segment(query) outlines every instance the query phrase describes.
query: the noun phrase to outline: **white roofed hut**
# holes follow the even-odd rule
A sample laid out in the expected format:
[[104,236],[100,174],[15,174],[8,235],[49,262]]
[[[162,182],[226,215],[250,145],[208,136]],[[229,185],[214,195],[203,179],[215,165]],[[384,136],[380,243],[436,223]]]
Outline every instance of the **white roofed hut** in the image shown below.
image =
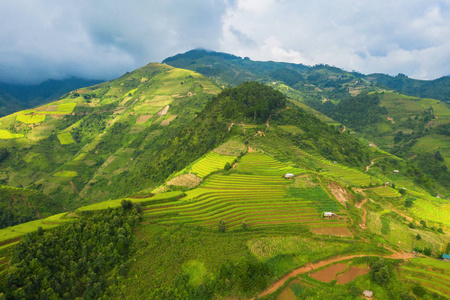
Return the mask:
[[330,218],[337,217],[337,215],[335,213],[331,212],[324,212],[323,217],[326,218]]
[[294,178],[294,174],[292,173],[287,173],[283,176],[285,177],[283,178],[290,179]]

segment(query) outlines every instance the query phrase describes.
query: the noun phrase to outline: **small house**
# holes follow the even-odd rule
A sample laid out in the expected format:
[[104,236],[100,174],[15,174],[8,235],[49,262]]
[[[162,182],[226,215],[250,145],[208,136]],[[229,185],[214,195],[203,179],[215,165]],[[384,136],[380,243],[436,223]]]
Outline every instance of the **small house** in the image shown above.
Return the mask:
[[448,254],[443,254],[442,256],[442,260],[446,262],[450,262],[450,255]]
[[324,212],[323,217],[326,218],[330,218],[338,216],[334,213],[332,212]]
[[399,173],[399,170],[393,170],[394,175],[395,174]]
[[291,179],[294,178],[294,174],[292,173],[287,173],[283,176],[287,179]]
[[363,295],[364,297],[368,298],[372,298],[373,296],[373,291],[368,290],[364,290]]

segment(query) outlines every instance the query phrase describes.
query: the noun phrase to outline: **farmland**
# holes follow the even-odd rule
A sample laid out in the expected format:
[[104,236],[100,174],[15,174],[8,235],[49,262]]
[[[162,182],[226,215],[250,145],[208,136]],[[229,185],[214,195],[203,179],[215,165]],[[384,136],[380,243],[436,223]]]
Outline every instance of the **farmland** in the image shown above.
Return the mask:
[[[336,227],[347,226],[346,222],[340,222],[336,220],[323,220],[322,215],[323,210],[339,212],[340,208],[336,201],[332,199],[319,187],[299,190],[295,188],[290,188],[291,182],[283,178],[283,174],[289,171],[300,171],[300,170],[281,163],[266,155],[259,153],[249,153],[241,158],[235,172],[228,175],[213,175],[199,188],[186,192],[187,196],[174,203],[146,207],[145,215],[162,224],[188,223],[212,228],[216,228],[221,220],[225,222],[227,230],[235,230],[245,226],[252,228],[274,226],[285,224],[300,224],[312,227]],[[245,173],[252,171],[253,175]]]
[[442,261],[419,258],[412,261],[401,268],[404,274],[405,278],[413,282],[419,283],[425,288],[431,292],[439,295],[445,298],[450,297],[450,264]]
[[216,171],[223,169],[226,163],[230,164],[234,161],[235,157],[233,156],[228,156],[222,155],[213,151],[208,153],[205,157],[194,163],[189,171],[197,175],[202,178],[211,173]]
[[413,214],[423,219],[433,220],[435,222],[442,223],[450,227],[450,205],[448,201],[423,194],[411,191],[410,192],[412,196],[416,197],[416,199],[413,206],[410,210]]

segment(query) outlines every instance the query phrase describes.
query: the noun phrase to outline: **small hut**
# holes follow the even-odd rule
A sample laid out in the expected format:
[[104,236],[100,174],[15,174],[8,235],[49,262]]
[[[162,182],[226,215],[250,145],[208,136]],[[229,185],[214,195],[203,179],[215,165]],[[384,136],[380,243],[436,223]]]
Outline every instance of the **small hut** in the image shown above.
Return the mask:
[[373,291],[368,290],[364,290],[363,295],[364,297],[368,298],[372,298],[373,296]]
[[294,174],[292,173],[287,173],[283,176],[287,179],[291,179],[294,178]]
[[332,218],[337,216],[335,213],[331,212],[324,212],[323,217],[326,218]]

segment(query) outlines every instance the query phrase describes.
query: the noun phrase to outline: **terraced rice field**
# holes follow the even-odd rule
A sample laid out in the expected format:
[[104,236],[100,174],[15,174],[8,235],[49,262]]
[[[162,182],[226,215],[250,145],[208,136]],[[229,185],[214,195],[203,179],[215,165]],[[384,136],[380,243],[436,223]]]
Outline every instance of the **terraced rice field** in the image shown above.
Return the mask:
[[45,121],[45,115],[37,114],[26,114],[28,115],[22,114],[17,114],[16,116],[16,120],[26,124],[33,124],[40,123],[44,121]]
[[450,263],[444,262],[430,259],[420,258],[416,259],[406,266],[402,266],[402,270],[405,274],[406,278],[412,281],[420,283],[423,287],[434,293],[436,293],[446,298],[450,298]]
[[446,224],[448,226],[450,226],[450,205],[448,201],[436,198],[430,196],[422,195],[418,193],[414,193],[410,191],[411,195],[416,196],[416,199],[413,206],[410,210],[412,213],[422,219],[431,220],[435,222]]
[[380,188],[376,188],[372,189],[373,192],[380,196],[384,197],[393,198],[400,197],[401,195],[398,191],[390,187],[382,187]]
[[61,171],[54,174],[55,177],[60,177],[67,178],[76,177],[78,175],[76,171]]
[[219,220],[224,220],[227,229],[239,229],[243,221],[252,228],[287,224],[301,224],[313,227],[332,226],[336,227],[348,225],[336,220],[324,220],[317,208],[318,201],[322,206],[324,201],[335,202],[331,199],[309,199],[288,197],[285,186],[291,183],[280,176],[233,174],[229,175],[214,175],[200,188],[187,192],[187,196],[179,201],[168,204],[148,206],[145,210],[145,215],[153,219],[159,223],[168,224],[186,223],[213,228],[217,228]]
[[251,152],[244,156],[243,156],[237,166],[236,171],[244,173],[250,173],[260,175],[273,175],[283,177],[287,173],[292,173],[296,175],[300,173],[304,173],[305,171],[290,165],[285,164],[267,155],[263,154],[259,152]]
[[232,163],[236,157],[232,156],[227,156],[221,155],[212,151],[205,156],[205,157],[194,163],[190,170],[191,173],[193,173],[202,178],[211,173],[215,171],[223,169],[226,163]]
[[347,184],[358,187],[368,187],[370,184],[375,185],[379,185],[382,183],[377,179],[375,179],[364,173],[338,164],[335,164],[321,157],[316,155],[312,155],[296,147],[292,147],[298,155],[303,156],[311,160],[321,168],[321,175],[332,178],[332,179],[342,183]]

